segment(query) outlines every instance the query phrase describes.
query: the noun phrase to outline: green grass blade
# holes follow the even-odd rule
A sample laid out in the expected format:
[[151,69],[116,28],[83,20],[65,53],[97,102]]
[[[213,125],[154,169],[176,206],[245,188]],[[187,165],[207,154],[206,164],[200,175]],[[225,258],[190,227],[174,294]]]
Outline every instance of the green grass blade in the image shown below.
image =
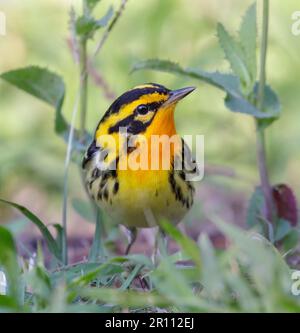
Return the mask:
[[122,285],[119,289],[123,291],[129,288],[131,284],[138,274],[142,268],[144,266],[141,264],[137,264],[134,268],[130,273],[129,275]]
[[17,209],[18,210],[33,223],[37,226],[40,231],[45,239],[45,240],[50,252],[60,261],[62,260],[61,253],[55,240],[51,234],[48,229],[40,219],[34,214],[26,208],[25,207],[15,203],[6,200],[0,199],[0,202],[7,204]]
[[182,247],[182,251],[189,257],[193,260],[199,272],[200,273],[202,266],[201,260],[200,257],[200,251],[196,243],[191,239],[185,235],[183,234],[176,228],[171,224],[165,221],[162,221],[161,224],[162,227],[167,233],[169,235]]
[[[21,306],[23,303],[23,298],[24,298],[22,285],[20,271],[17,258],[17,253],[15,243],[11,233],[4,227],[0,226],[0,267],[4,269],[8,285],[8,294],[11,298],[12,304],[15,303],[15,305]],[[3,301],[10,301],[7,299],[3,299],[2,302],[4,304],[9,305],[9,303]]]

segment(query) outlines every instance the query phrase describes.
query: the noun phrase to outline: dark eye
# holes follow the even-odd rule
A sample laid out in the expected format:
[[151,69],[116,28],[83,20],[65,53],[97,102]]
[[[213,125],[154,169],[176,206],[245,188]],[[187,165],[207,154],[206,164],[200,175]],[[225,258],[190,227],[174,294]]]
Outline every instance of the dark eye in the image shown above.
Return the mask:
[[149,110],[147,105],[142,105],[144,104],[140,105],[137,107],[137,111],[140,115],[144,115],[147,114]]

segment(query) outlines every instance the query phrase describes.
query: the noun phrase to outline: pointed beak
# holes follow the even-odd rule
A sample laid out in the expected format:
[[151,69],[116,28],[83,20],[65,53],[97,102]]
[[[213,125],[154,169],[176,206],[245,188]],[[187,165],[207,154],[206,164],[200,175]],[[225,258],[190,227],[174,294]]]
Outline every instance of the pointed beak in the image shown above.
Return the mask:
[[170,92],[170,95],[168,99],[163,105],[163,106],[167,106],[178,102],[178,101],[182,99],[188,95],[196,89],[196,87],[185,87],[187,88],[183,88],[176,90],[174,90]]

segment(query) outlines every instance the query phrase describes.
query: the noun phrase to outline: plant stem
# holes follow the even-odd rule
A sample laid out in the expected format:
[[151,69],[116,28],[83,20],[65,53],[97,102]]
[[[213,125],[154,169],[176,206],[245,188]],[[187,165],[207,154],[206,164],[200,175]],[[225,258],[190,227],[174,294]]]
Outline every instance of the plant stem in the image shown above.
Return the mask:
[[266,208],[265,216],[264,216],[267,221],[272,222],[273,220],[273,201],[271,187],[270,185],[268,172],[266,158],[265,139],[265,135],[264,130],[258,128],[257,131],[257,160],[260,176],[261,187],[264,195]]
[[68,189],[68,183],[69,167],[71,159],[73,141],[75,120],[77,115],[79,95],[79,91],[77,92],[75,101],[72,113],[72,117],[70,127],[68,138],[67,152],[66,154],[64,170],[64,174],[63,195],[63,204],[62,223],[63,229],[62,252],[62,256],[63,264],[66,265],[68,264],[68,260],[67,237],[67,211]]
[[88,96],[88,84],[87,63],[87,40],[84,36],[80,42],[80,136],[83,142],[84,139],[86,124],[87,106]]
[[[257,160],[260,176],[261,187],[264,195],[266,207],[265,217],[267,221],[272,222],[273,220],[273,200],[271,188],[269,178],[266,159],[265,136],[264,129],[259,126],[259,122],[257,120]],[[269,6],[269,0],[263,0],[263,12],[262,31],[262,35],[260,55],[260,70],[257,103],[257,107],[259,110],[263,110],[264,100],[264,93],[266,81],[266,62],[268,39]]]

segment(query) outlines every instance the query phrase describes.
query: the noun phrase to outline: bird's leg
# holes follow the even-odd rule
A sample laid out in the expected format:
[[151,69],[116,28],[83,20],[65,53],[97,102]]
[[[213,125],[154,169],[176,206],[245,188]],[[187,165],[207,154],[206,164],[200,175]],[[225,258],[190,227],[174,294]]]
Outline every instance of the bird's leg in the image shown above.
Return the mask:
[[128,255],[132,246],[135,241],[137,237],[137,228],[133,227],[131,228],[126,228],[127,233],[129,241],[128,240],[128,245],[125,252],[125,255]]
[[162,257],[167,255],[167,238],[165,232],[160,228],[159,228],[156,235],[155,240],[154,250],[153,257],[153,261],[156,266],[159,264],[159,259]]

